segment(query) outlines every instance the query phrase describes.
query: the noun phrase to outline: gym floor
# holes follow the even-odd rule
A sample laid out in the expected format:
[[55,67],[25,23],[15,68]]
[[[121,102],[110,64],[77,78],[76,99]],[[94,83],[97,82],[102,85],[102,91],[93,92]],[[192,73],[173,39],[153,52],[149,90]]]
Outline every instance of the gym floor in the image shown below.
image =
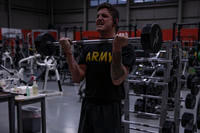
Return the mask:
[[[64,84],[63,87],[64,92],[62,96],[55,96],[47,97],[46,100],[46,115],[47,129],[47,133],[77,133],[78,126],[79,122],[80,111],[81,105],[80,98],[78,94],[79,86],[78,84]],[[8,119],[8,109],[7,107],[8,105],[5,101],[4,103],[0,103],[0,125],[1,133],[7,133],[9,132]],[[135,115],[130,114],[130,119],[135,121],[153,125],[158,125],[159,123],[158,119],[147,119],[136,117],[136,115]],[[58,90],[58,86],[56,81],[48,81],[48,82],[47,86],[48,90]],[[152,132],[158,132],[158,129],[149,128],[145,128],[140,126],[134,126],[130,126],[135,128],[135,127],[148,130]],[[130,97],[130,108],[133,109],[136,98],[137,97]],[[142,132],[130,130],[130,133],[140,133]],[[30,106],[39,106],[39,104],[34,104]],[[184,132],[182,128],[180,128],[180,133]],[[42,84],[40,81],[39,85],[41,89]],[[183,111],[180,112],[184,112],[184,109]],[[16,131],[17,133],[17,128]]]
[[[77,95],[79,87],[78,85],[62,85],[64,92],[62,96],[51,96],[46,98],[46,117],[47,133],[77,133],[78,126],[79,122],[79,115],[81,106],[81,102],[79,100],[79,96]],[[8,133],[9,131],[8,118],[8,104],[5,102],[1,103],[0,104],[0,125],[1,133]],[[54,90],[58,91],[58,87],[57,82],[53,81],[48,81],[47,87],[48,89],[46,90]],[[30,105],[26,105],[28,106],[35,106],[39,107],[41,105],[38,103]],[[42,83],[39,83],[39,86],[42,86]],[[17,121],[16,123],[16,128],[17,126]],[[17,128],[16,131],[17,133]]]

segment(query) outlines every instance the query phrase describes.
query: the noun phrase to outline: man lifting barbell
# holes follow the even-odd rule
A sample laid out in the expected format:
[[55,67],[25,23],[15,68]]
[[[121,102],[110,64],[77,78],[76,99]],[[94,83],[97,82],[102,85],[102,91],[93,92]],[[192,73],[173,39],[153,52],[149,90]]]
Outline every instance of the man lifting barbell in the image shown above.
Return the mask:
[[84,45],[83,51],[81,55],[79,63],[76,62],[72,54],[69,38],[61,38],[60,41],[66,57],[72,77],[75,82],[80,82],[84,78],[86,78],[86,83],[85,98],[82,103],[82,106],[80,120],[78,133],[120,133],[121,127],[121,101],[123,93],[123,82],[127,76],[135,60],[133,48],[131,45],[128,45],[128,34],[122,33],[116,34],[116,28],[118,24],[119,18],[119,13],[112,5],[107,3],[103,3],[98,7],[97,11],[96,26],[96,30],[100,33],[100,37],[103,39],[114,38],[112,45],[108,45],[104,43],[100,44],[88,45]]
[[[123,98],[124,92],[123,83],[125,79],[130,71],[135,61],[135,55],[133,45],[128,44],[129,41],[139,43],[141,42],[142,47],[145,53],[153,52],[154,54],[160,50],[162,43],[162,30],[158,24],[148,24],[144,26],[141,33],[141,37],[128,38],[128,35],[125,33],[121,33],[117,34],[117,27],[119,19],[119,13],[111,4],[107,3],[103,3],[98,7],[97,12],[96,25],[96,29],[100,34],[100,39],[96,40],[90,40],[72,41],[68,38],[61,38],[59,42],[61,44],[67,60],[72,77],[75,82],[79,82],[85,78],[86,80],[86,86],[85,97],[82,103],[81,115],[80,120],[79,129],[79,133],[120,133],[121,117],[121,99]],[[50,56],[54,56],[58,42],[55,42],[54,38],[48,33],[42,33],[34,40],[36,49],[41,55]],[[71,49],[71,44],[82,45],[82,51],[80,55],[80,59],[78,63],[74,59]]]

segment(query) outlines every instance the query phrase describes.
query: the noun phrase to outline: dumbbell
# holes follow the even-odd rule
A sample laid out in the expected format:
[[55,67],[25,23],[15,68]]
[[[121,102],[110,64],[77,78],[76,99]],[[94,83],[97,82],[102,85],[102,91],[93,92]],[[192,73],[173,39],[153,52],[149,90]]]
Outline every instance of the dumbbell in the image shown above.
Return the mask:
[[191,113],[185,112],[182,116],[181,123],[182,127],[186,127],[186,125],[191,124],[195,123],[194,122],[194,115]]
[[187,94],[185,101],[185,107],[188,109],[194,109],[196,102],[196,96],[192,94]]
[[163,125],[162,132],[163,133],[175,133],[175,122],[171,121],[165,121]]
[[199,87],[198,87],[200,80],[199,76],[195,74],[192,75],[191,73],[189,76],[188,74],[187,81],[187,88],[191,90],[191,94],[196,95],[197,95],[199,91]]
[[195,133],[196,128],[195,125],[191,124],[190,124],[186,125],[186,126],[184,130],[184,133]]

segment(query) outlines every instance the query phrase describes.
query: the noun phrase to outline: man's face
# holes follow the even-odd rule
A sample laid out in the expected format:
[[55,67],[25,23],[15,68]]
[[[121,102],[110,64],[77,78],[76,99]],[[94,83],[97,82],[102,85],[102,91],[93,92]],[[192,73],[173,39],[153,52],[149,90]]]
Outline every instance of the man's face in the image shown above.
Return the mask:
[[113,28],[115,28],[113,23],[113,19],[107,8],[102,8],[104,9],[100,9],[97,14],[96,23],[96,30],[101,33],[109,32],[113,31]]

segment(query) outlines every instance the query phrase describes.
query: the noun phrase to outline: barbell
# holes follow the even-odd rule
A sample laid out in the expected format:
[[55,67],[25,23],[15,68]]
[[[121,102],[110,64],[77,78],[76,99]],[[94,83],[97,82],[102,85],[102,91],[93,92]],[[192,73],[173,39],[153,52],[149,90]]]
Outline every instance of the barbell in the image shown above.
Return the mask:
[[[159,25],[157,24],[146,24],[142,29],[141,33],[141,37],[134,37],[128,38],[129,43],[132,42],[132,43],[136,42],[140,42],[144,51],[148,53],[156,53],[161,49],[162,43],[162,31]],[[35,47],[37,52],[42,55],[49,56],[53,56],[56,54],[56,50],[54,49],[57,49],[59,41],[58,43],[51,34],[46,32],[47,33],[42,33],[38,35],[34,41]],[[72,44],[75,45],[93,44],[106,43],[112,43],[113,39],[97,39],[95,40],[88,40],[72,41]]]

